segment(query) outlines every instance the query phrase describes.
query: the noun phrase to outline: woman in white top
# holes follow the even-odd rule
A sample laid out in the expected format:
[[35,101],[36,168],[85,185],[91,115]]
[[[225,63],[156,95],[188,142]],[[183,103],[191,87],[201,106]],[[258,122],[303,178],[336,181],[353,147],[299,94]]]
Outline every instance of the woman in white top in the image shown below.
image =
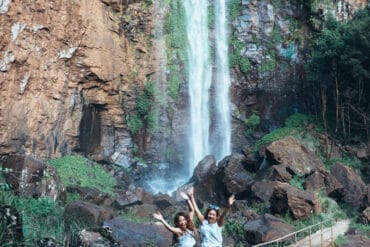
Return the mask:
[[179,212],[175,215],[174,220],[175,227],[170,226],[159,212],[153,214],[154,218],[162,222],[166,229],[173,233],[173,246],[184,247],[192,247],[196,245],[196,238],[198,237],[198,233],[196,229],[192,220],[194,213],[194,209],[191,202],[189,197],[185,193],[181,192],[181,196],[186,200],[190,210],[189,215],[183,212]]
[[194,189],[191,187],[188,193],[191,199],[192,206],[194,207],[197,216],[201,224],[200,228],[201,246],[204,247],[222,247],[222,240],[223,242],[222,233],[222,224],[223,226],[225,216],[229,209],[235,201],[235,196],[231,195],[228,200],[228,205],[224,209],[220,215],[220,208],[211,204],[207,209],[204,215],[202,215],[195,201],[194,194]]

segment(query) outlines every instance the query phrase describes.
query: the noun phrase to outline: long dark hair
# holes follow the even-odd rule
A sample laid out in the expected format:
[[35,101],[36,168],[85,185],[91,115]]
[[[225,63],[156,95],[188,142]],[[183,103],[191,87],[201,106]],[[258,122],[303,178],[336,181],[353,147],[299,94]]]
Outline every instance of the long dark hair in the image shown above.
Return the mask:
[[175,215],[174,219],[174,223],[176,227],[179,227],[179,217],[181,216],[185,218],[187,222],[187,229],[192,230],[190,231],[195,231],[195,226],[193,222],[190,218],[188,214],[183,212],[179,212]]
[[[187,222],[187,229],[193,232],[194,232],[195,236],[198,236],[197,229],[196,229],[194,224],[190,217],[187,213],[183,212],[179,212],[175,215],[174,219],[174,223],[176,227],[179,227],[179,217],[181,216],[185,218]],[[173,234],[173,244],[178,243],[179,241],[178,236],[175,234]]]

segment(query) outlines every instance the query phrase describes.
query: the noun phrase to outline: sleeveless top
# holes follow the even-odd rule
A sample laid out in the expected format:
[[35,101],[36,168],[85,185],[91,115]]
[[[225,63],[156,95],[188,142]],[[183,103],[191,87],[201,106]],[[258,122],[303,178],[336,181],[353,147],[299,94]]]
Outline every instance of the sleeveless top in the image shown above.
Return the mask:
[[176,243],[172,246],[181,247],[191,247],[195,246],[196,242],[195,237],[195,235],[193,231],[187,230],[187,231],[183,233],[181,237],[178,237]]
[[222,247],[222,240],[223,242],[222,233],[222,228],[218,226],[218,223],[216,222],[212,224],[209,223],[208,220],[204,220],[201,226],[200,230],[201,242],[201,246],[204,247]]

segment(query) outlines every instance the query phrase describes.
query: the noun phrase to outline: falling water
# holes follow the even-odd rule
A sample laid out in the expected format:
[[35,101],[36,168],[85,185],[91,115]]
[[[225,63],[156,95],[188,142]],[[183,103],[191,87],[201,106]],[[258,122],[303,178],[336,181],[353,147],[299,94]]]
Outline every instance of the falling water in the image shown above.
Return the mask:
[[188,51],[189,71],[188,77],[190,101],[190,115],[191,119],[190,130],[190,141],[189,174],[191,174],[195,166],[205,155],[209,154],[209,91],[211,84],[211,74],[212,76],[211,65],[209,55],[209,51],[208,28],[207,24],[208,20],[208,0],[184,0],[184,4],[187,22],[187,34],[189,46]]
[[221,159],[225,156],[230,154],[231,150],[231,127],[230,110],[229,95],[230,79],[228,59],[227,28],[226,5],[226,0],[215,0],[215,30],[216,52],[215,84],[216,94],[215,100],[216,114],[216,119],[217,123],[216,128],[217,136],[218,140],[215,140],[212,150],[217,159]]

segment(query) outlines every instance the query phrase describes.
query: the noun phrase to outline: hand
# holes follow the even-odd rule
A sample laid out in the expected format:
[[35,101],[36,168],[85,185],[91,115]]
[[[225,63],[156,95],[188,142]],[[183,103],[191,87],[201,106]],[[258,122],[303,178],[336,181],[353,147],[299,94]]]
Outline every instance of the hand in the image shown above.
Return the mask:
[[235,195],[234,194],[230,196],[228,200],[228,206],[230,207],[235,201]]
[[182,191],[179,192],[179,193],[181,197],[185,200],[189,200],[190,199],[188,195]]
[[162,221],[160,220],[164,220],[162,214],[159,212],[155,212],[157,213],[153,213],[153,217],[156,219]]
[[194,187],[190,187],[188,190],[188,192],[187,192],[189,196],[190,197],[194,196]]

